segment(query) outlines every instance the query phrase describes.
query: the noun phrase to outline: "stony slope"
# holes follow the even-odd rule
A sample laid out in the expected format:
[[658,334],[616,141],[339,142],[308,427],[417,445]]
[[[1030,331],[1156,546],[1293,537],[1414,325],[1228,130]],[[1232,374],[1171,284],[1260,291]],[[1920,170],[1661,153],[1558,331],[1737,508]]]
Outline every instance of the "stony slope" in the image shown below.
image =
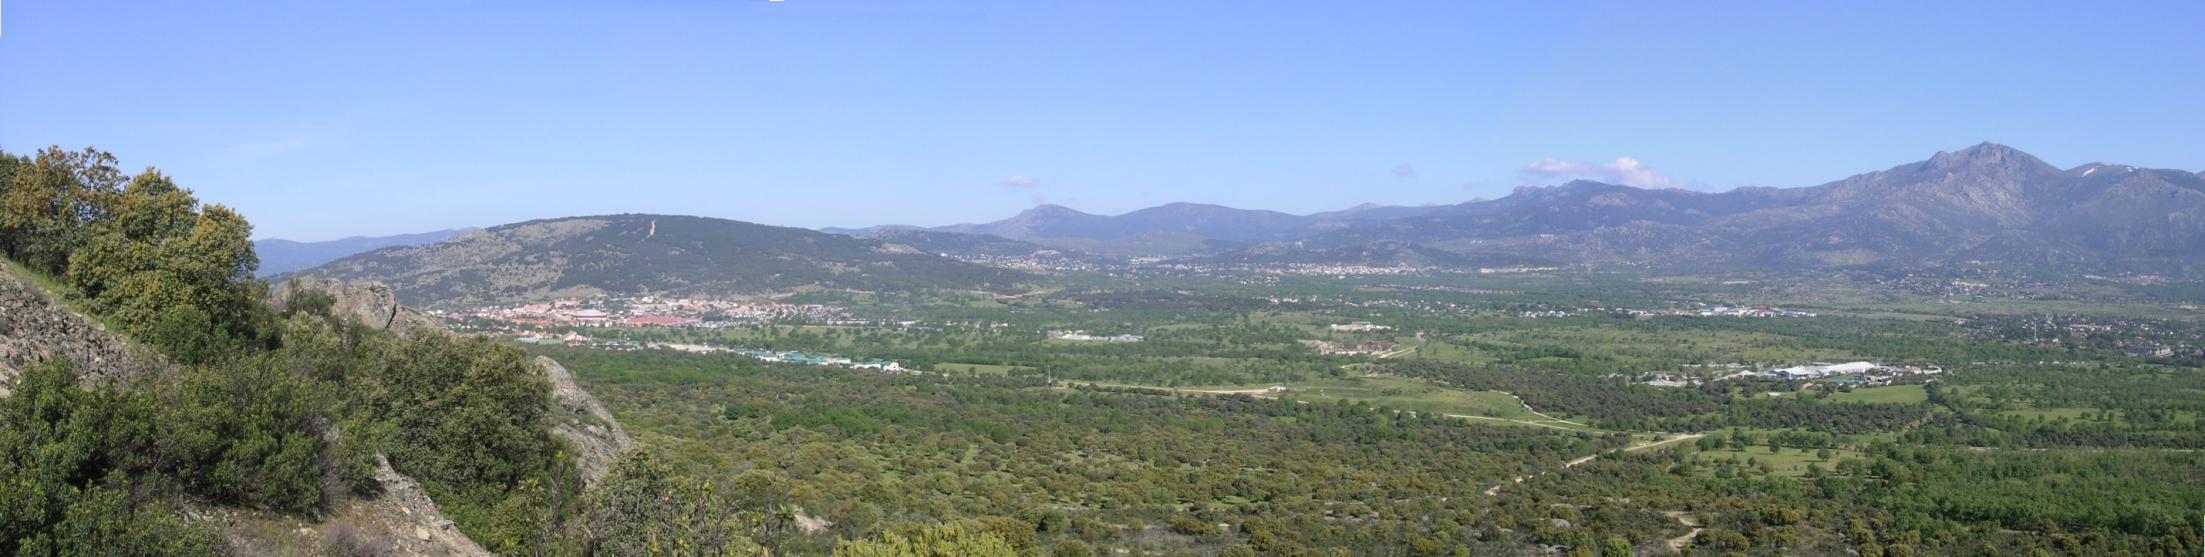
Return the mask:
[[577,468],[582,472],[585,485],[593,484],[607,474],[620,454],[634,447],[634,441],[609,411],[593,396],[578,385],[570,372],[552,358],[539,356],[535,362],[545,369],[554,389],[557,422],[554,426],[554,433],[569,442],[576,450]]
[[172,365],[158,355],[106,330],[103,326],[62,306],[54,296],[20,281],[7,270],[0,268],[0,397],[12,392],[13,378],[25,367],[57,358],[71,360],[81,382],[87,384],[105,383],[126,384],[132,379],[169,369]]
[[[322,522],[310,524],[266,513],[210,508],[209,513],[227,515],[228,537],[233,549],[244,555],[292,555],[305,548],[351,547],[373,554],[463,556],[488,556],[489,552],[457,530],[417,481],[396,471],[378,454],[375,477],[382,490],[377,497],[346,499],[334,506]],[[581,388],[563,366],[546,356],[535,359],[553,386],[554,433],[574,447],[576,464],[588,486],[604,476],[620,453],[634,447],[634,440],[595,397]],[[281,285],[274,300],[285,300],[291,292],[303,290],[326,292],[334,298],[334,314],[373,329],[400,332],[441,330],[437,324],[412,309],[398,305],[387,287],[377,283],[336,281],[325,279],[298,279]]]

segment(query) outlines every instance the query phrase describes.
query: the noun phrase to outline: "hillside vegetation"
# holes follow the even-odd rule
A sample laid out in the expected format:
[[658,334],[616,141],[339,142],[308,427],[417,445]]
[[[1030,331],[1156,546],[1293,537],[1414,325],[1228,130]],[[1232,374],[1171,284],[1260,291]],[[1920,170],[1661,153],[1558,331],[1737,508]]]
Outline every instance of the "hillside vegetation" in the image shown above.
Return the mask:
[[868,239],[704,217],[626,214],[541,220],[498,226],[431,245],[383,249],[342,259],[298,274],[352,280],[373,280],[389,284],[407,303],[422,304],[539,298],[600,293],[707,295],[758,294],[820,288],[862,290],[1007,290],[1032,277],[1023,273],[959,262],[907,246]]
[[[328,517],[347,501],[375,499],[386,487],[377,477],[378,456],[422,485],[467,534],[492,551],[515,554],[580,554],[620,539],[628,522],[656,517],[611,511],[627,500],[616,491],[634,481],[616,473],[604,489],[585,493],[566,446],[551,434],[551,387],[542,369],[516,348],[430,329],[397,335],[333,317],[327,293],[296,290],[275,309],[261,302],[266,285],[254,279],[249,224],[224,206],[203,204],[155,169],[126,178],[106,152],[47,149],[34,156],[0,155],[0,249],[19,265],[1,280],[50,285],[69,306],[84,308],[174,365],[128,383],[82,382],[72,359],[33,353],[0,400],[0,555],[205,555],[232,552],[235,533],[196,508],[271,513],[310,522]],[[315,551],[344,555],[386,552],[394,542],[338,528]],[[0,336],[56,334],[52,331],[17,330]]]

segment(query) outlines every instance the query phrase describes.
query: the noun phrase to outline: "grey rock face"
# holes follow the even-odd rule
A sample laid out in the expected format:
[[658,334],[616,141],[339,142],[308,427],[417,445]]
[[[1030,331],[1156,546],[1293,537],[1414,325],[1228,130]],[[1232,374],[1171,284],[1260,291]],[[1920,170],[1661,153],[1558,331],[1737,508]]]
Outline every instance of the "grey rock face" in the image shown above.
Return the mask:
[[108,332],[100,325],[67,309],[44,293],[22,283],[4,272],[0,272],[0,397],[11,393],[14,379],[25,367],[57,359],[65,359],[74,363],[80,384],[127,384],[132,379],[173,366],[145,349],[135,347],[118,335]]
[[404,334],[417,329],[441,329],[434,321],[416,310],[400,305],[391,289],[382,283],[370,281],[339,281],[334,279],[317,277],[299,277],[286,282],[275,290],[272,304],[279,308],[294,293],[300,291],[320,291],[329,293],[335,300],[331,313],[339,318],[352,320],[369,327]]
[[582,473],[586,484],[593,484],[607,474],[620,454],[634,446],[634,442],[606,408],[589,393],[578,386],[570,372],[553,359],[539,356],[535,361],[545,369],[554,389],[555,421],[554,433],[567,440],[577,451],[577,467]]

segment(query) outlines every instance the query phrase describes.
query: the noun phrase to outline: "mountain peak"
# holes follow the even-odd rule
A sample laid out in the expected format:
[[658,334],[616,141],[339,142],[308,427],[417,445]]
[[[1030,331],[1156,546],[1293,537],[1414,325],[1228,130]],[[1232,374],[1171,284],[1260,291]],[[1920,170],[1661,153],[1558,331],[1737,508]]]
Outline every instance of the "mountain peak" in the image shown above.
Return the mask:
[[1941,166],[1981,163],[2037,163],[2041,164],[2041,160],[2027,153],[2006,145],[1990,142],[1984,142],[1967,148],[1951,152],[1938,152],[1929,162]]
[[1081,211],[1060,205],[1044,203],[1035,206],[1027,210],[1020,213],[1020,216],[1079,216],[1088,214]]

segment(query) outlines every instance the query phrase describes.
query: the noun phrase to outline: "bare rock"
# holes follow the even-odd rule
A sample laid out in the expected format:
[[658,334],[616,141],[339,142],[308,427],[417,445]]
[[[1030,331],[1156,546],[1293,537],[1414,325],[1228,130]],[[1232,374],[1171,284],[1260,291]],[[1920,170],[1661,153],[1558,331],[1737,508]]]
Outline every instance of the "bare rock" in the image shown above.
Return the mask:
[[634,446],[634,441],[608,410],[588,392],[579,387],[571,373],[553,359],[539,356],[536,361],[545,371],[552,384],[555,415],[554,433],[567,440],[576,450],[576,463],[586,485],[593,484],[608,473],[620,454]]
[[375,499],[351,501],[339,508],[334,518],[370,537],[388,541],[399,546],[397,552],[409,555],[488,556],[492,554],[463,534],[446,518],[417,481],[394,470],[382,456],[378,455],[375,476],[383,491]]
[[74,364],[79,383],[84,385],[109,384],[127,386],[130,381],[154,372],[170,369],[173,365],[149,349],[135,346],[119,335],[111,333],[98,323],[66,308],[51,295],[19,281],[12,275],[0,270],[0,397],[12,393],[14,378],[26,367],[55,359],[66,359]]
[[318,277],[300,277],[289,280],[274,290],[271,304],[279,309],[295,293],[301,291],[321,291],[329,294],[335,299],[330,311],[337,317],[354,321],[371,328],[386,330],[401,334],[420,329],[441,329],[434,320],[412,308],[401,305],[390,288],[382,283],[369,281],[348,282]]

